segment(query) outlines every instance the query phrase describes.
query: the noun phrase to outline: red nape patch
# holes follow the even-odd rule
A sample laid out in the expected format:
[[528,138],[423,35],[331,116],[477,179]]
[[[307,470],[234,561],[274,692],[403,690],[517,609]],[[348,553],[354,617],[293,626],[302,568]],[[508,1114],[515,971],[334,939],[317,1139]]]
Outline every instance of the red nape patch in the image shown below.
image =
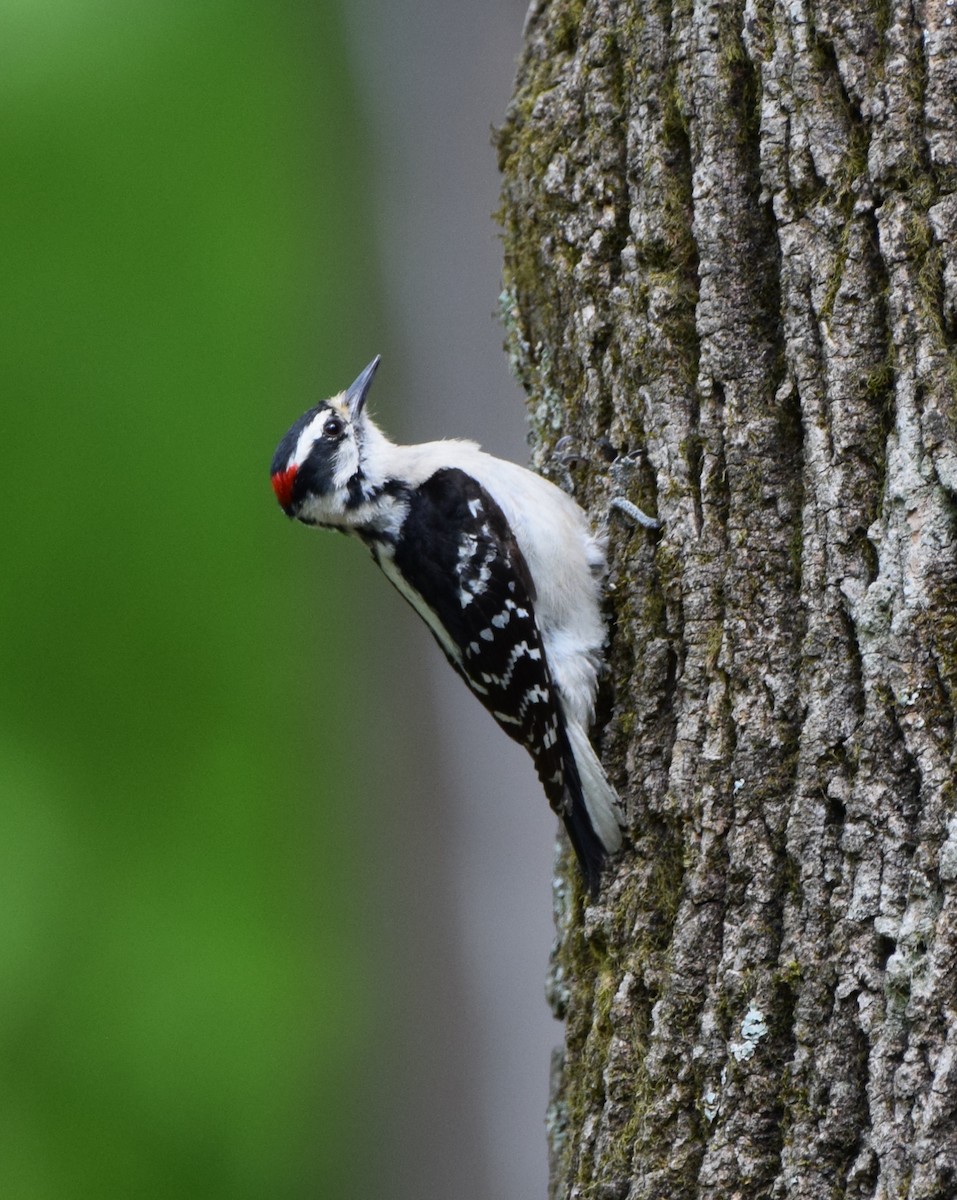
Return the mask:
[[272,487],[280,504],[285,510],[291,502],[294,483],[298,470],[297,465],[292,465],[284,471],[274,473],[271,477]]

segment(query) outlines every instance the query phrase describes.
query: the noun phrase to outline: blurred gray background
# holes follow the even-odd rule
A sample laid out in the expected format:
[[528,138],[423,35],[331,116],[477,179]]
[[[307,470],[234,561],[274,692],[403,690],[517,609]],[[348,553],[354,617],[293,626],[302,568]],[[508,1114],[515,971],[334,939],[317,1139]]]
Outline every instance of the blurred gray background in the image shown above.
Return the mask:
[[[544,977],[552,936],[550,885],[556,825],[526,754],[503,735],[448,667],[425,628],[372,578],[368,585],[390,613],[390,626],[425,673],[430,708],[401,707],[401,720],[422,758],[433,757],[439,770],[435,822],[445,827],[446,870],[425,887],[431,903],[410,907],[423,926],[416,956],[435,951],[434,974],[421,976],[421,1009],[429,1021],[410,1035],[408,1105],[402,1127],[403,1195],[485,1200],[546,1195],[545,1113],[549,1056],[562,1035],[544,1002]],[[355,0],[347,10],[348,39],[372,135],[377,181],[374,203],[389,346],[369,346],[385,355],[372,401],[396,439],[417,441],[449,436],[473,437],[492,453],[523,462],[527,460],[524,396],[510,377],[496,312],[501,283],[501,250],[493,214],[499,203],[499,180],[490,130],[502,120],[511,92],[526,6],[521,0],[450,5],[436,0]]]

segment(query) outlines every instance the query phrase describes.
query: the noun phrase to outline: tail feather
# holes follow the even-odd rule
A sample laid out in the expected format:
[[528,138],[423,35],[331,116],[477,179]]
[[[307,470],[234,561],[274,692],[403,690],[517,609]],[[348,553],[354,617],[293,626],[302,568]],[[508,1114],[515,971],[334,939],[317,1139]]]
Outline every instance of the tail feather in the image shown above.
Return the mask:
[[601,876],[607,856],[605,849],[595,832],[582,806],[573,800],[568,810],[563,816],[564,827],[574,850],[585,885],[590,896],[594,899],[599,895]]
[[592,824],[607,853],[611,854],[620,849],[622,842],[620,819],[620,800],[611,785],[584,729],[575,722],[567,722],[568,738],[577,769],[585,807]]
[[621,848],[622,838],[619,816],[619,799],[609,782],[584,729],[574,721],[567,721],[566,728],[569,750],[565,774],[570,803],[565,805],[563,816],[565,826],[579,862],[588,889],[593,898],[598,893],[601,873],[607,857]]

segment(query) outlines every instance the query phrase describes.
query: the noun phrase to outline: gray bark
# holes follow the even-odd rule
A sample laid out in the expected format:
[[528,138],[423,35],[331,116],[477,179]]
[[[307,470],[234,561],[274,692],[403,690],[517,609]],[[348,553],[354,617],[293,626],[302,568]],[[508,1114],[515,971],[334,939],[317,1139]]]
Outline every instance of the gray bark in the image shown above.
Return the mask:
[[627,804],[631,840],[599,904],[586,905],[567,854],[561,864],[551,1001],[567,1025],[548,1117],[553,1198],[953,1198],[957,1193],[957,821],[954,788],[954,721],[957,686],[957,9],[947,0],[839,3],[822,0],[536,0],[529,13],[516,91],[499,143],[504,180],[505,320],[513,366],[531,394],[535,462],[598,515],[620,493],[661,518],[660,535],[610,517],[609,678],[603,701],[603,754]]

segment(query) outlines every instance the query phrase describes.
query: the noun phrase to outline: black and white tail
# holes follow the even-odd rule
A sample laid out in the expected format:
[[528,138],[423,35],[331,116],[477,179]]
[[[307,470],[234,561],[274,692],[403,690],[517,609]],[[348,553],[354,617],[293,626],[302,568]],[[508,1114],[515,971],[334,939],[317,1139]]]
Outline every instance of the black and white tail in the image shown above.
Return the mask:
[[601,874],[607,858],[621,849],[622,837],[618,814],[620,802],[606,775],[585,731],[574,722],[567,722],[565,728],[567,744],[564,774],[565,793],[559,811],[580,865],[587,888],[593,898],[598,894]]

